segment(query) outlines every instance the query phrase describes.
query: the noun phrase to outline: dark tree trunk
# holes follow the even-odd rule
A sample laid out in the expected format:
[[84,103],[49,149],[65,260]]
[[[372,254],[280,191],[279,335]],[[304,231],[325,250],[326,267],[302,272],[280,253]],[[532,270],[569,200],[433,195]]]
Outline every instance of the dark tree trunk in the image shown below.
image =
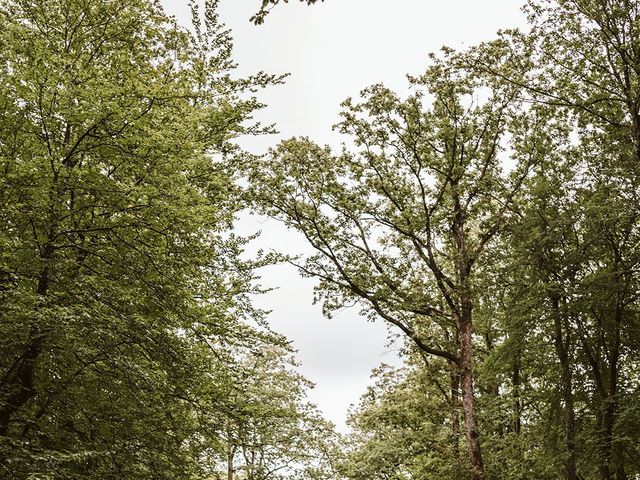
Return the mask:
[[235,448],[231,446],[228,447],[227,456],[227,480],[233,480],[234,474],[234,467],[233,463],[235,454]]
[[609,368],[608,388],[606,392],[606,396],[603,400],[603,418],[602,422],[603,442],[602,454],[603,474],[607,475],[606,480],[612,479],[615,470],[616,480],[626,480],[626,475],[624,465],[624,460],[621,445],[614,438],[614,431],[618,409],[618,367],[620,352],[620,331],[622,316],[621,308],[617,307],[615,313],[613,337],[609,355],[608,356]]
[[575,416],[572,383],[572,374],[568,350],[570,344],[569,339],[570,339],[565,319],[560,312],[560,296],[554,293],[551,298],[554,326],[554,342],[556,353],[560,362],[561,372],[561,394],[564,405],[564,423],[565,437],[567,453],[565,463],[565,476],[566,480],[578,480],[577,471],[575,436]]
[[[37,360],[45,343],[46,333],[35,322],[31,325],[28,339],[22,354],[5,374],[0,385],[1,402],[0,407],[0,436],[6,436],[13,416],[25,404],[36,395],[34,383]],[[37,294],[39,304],[47,293],[49,285],[49,277],[48,262],[52,252],[50,248],[45,248],[43,258],[45,264],[38,279]],[[40,306],[36,305],[36,312]]]
[[474,479],[484,479],[484,466],[481,452],[474,398],[473,379],[473,360],[472,337],[471,308],[469,303],[467,312],[462,311],[469,314],[464,316],[461,320],[460,339],[460,369],[462,400],[464,419],[465,432],[469,450],[470,462]]
[[5,436],[7,435],[11,419],[16,412],[36,394],[34,386],[35,368],[36,361],[42,349],[43,339],[41,335],[34,333],[30,337],[23,353],[5,377],[2,386],[3,399],[0,408],[0,436]]
[[614,453],[616,461],[616,480],[628,480],[628,477],[626,473],[624,459],[624,452],[621,443],[617,442],[614,446]]
[[450,373],[450,392],[452,411],[452,420],[451,424],[452,436],[452,445],[454,457],[457,464],[460,464],[460,418],[459,414],[460,402],[460,375],[457,366],[452,362],[449,363]]

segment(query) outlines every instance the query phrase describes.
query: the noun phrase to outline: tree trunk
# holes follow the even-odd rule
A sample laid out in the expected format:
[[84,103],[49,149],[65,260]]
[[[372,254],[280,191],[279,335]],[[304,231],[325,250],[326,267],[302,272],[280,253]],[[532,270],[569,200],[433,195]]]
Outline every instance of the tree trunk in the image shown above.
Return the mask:
[[[449,389],[451,412],[451,443],[453,455],[457,466],[462,466],[460,454],[460,388],[460,372],[458,364],[452,360],[447,360],[449,372]],[[459,345],[459,334],[458,330],[454,328],[453,339],[447,329],[444,329],[444,339],[447,344]],[[452,320],[455,325],[457,317],[454,315]]]
[[2,405],[0,405],[0,436],[6,436],[8,431],[12,416],[27,402],[34,396],[36,392],[34,388],[35,366],[36,361],[42,349],[44,338],[36,332],[31,334],[24,351],[20,358],[15,362],[13,368],[6,374],[2,385],[3,395]]
[[484,466],[481,451],[478,430],[473,388],[473,362],[471,310],[471,306],[470,302],[464,302],[463,311],[463,318],[461,319],[460,340],[460,365],[462,398],[465,432],[469,450],[470,462],[474,480],[480,480],[484,479]]
[[227,453],[227,480],[233,480],[234,472],[234,467],[233,463],[235,454],[235,448],[230,445],[229,445]]
[[454,457],[457,464],[460,464],[460,419],[459,415],[460,395],[460,377],[458,369],[456,365],[451,362],[449,363],[450,373],[450,389],[452,413],[452,420],[451,424],[452,436],[452,445]]
[[465,228],[466,217],[458,189],[458,181],[451,179],[451,189],[454,208],[454,219],[451,225],[455,243],[456,271],[457,281],[458,311],[454,312],[459,333],[459,345],[460,355],[459,359],[461,390],[465,432],[468,445],[470,465],[474,480],[484,480],[484,465],[481,452],[474,397],[473,380],[473,331],[472,318],[473,302],[470,281],[471,263],[467,243],[467,232]]
[[618,397],[619,393],[618,384],[620,352],[621,336],[620,336],[623,314],[623,307],[621,307],[619,302],[616,306],[614,328],[615,328],[613,345],[611,349],[610,359],[609,394],[609,399],[605,420],[607,428],[607,437],[610,443],[611,455],[612,462],[615,468],[616,480],[628,480],[624,466],[624,454],[623,445],[620,441],[615,439],[614,431],[617,421],[619,401]]
[[[602,447],[602,478],[608,480],[613,478],[613,469],[616,473],[616,480],[620,479],[624,480],[626,476],[624,469],[623,458],[619,448],[614,448],[614,430],[618,407],[618,372],[620,333],[619,332],[619,319],[616,318],[616,330],[614,333],[614,339],[609,358],[609,382],[607,396],[603,398],[602,431],[603,436]],[[620,317],[617,312],[615,317]]]
[[577,476],[575,434],[575,416],[572,385],[572,378],[571,367],[568,353],[569,343],[569,333],[559,308],[560,296],[555,294],[551,296],[551,302],[553,311],[554,329],[554,342],[556,353],[560,362],[561,370],[561,393],[564,404],[564,424],[567,453],[565,464],[565,476],[566,480],[578,480]]
[[614,453],[616,461],[616,480],[628,480],[628,477],[626,473],[624,461],[624,453],[621,442],[616,442],[614,445]]
[[[36,395],[34,385],[36,362],[45,343],[46,335],[38,325],[32,323],[27,341],[22,354],[5,374],[0,385],[0,393],[2,397],[0,408],[0,436],[6,436],[13,416],[20,408]],[[39,276],[37,290],[37,298],[36,312],[40,307],[41,300],[47,293],[49,285],[49,269],[48,264],[52,251],[49,247],[46,247],[43,256],[45,264]]]

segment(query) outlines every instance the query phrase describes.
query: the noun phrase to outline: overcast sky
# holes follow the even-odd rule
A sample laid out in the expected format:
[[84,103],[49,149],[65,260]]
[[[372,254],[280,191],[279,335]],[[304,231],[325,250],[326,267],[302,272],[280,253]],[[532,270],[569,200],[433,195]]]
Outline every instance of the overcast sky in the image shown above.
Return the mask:
[[[261,100],[269,106],[255,117],[265,123],[276,123],[280,135],[242,140],[242,146],[256,153],[262,153],[282,139],[294,136],[308,136],[318,143],[339,147],[342,139],[330,127],[338,121],[339,104],[349,96],[355,97],[362,88],[374,83],[383,83],[399,92],[407,92],[406,74],[421,74],[427,63],[427,53],[439,50],[442,45],[460,49],[493,38],[497,30],[522,26],[525,20],[520,10],[523,0],[329,0],[311,7],[305,6],[294,0],[275,9],[261,26],[254,26],[247,20],[257,9],[260,0],[221,0],[219,11],[222,19],[232,31],[239,73],[251,73],[261,70],[271,73],[291,73],[285,85],[270,88],[260,94]],[[314,280],[301,278],[291,266],[276,266],[262,272],[262,284],[279,289],[257,300],[258,306],[271,310],[270,321],[275,330],[286,335],[297,349],[302,373],[317,385],[309,396],[342,432],[349,404],[356,403],[368,384],[370,371],[381,362],[398,363],[394,349],[388,346],[386,329],[382,322],[370,323],[359,317],[356,309],[345,310],[330,320],[322,317],[320,305],[312,305]],[[240,219],[238,229],[242,234],[262,230],[262,235],[254,247],[284,249],[289,252],[309,252],[303,240],[274,222],[248,216]],[[187,0],[162,0],[168,11],[184,23],[189,21]]]

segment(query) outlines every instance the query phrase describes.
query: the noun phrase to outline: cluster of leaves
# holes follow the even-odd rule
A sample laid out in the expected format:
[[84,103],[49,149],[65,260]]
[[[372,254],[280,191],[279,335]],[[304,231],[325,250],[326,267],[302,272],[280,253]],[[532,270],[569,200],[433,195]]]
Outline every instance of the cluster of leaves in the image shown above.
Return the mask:
[[[280,3],[280,0],[262,0],[259,10],[250,18],[250,21],[257,25],[264,23],[265,18],[268,14],[276,5]],[[315,3],[319,0],[298,0],[301,2],[306,2],[309,6]],[[288,0],[283,0],[283,3],[288,3]],[[321,0],[319,1],[325,1]]]

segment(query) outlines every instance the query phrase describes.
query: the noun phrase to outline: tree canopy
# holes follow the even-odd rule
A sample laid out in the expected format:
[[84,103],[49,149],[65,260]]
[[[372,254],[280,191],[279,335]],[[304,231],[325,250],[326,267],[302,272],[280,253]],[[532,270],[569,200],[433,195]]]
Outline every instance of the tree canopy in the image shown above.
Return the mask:
[[[227,424],[272,422],[261,410],[262,397],[249,397],[245,386],[258,378],[243,359],[267,348],[286,348],[286,341],[267,327],[260,311],[250,306],[249,295],[258,291],[253,272],[258,263],[240,257],[246,240],[232,234],[233,215],[241,208],[235,170],[240,153],[232,140],[239,135],[270,131],[248,121],[259,103],[250,92],[281,80],[262,73],[241,80],[233,77],[230,34],[218,20],[216,2],[208,2],[201,14],[193,4],[193,30],[180,27],[156,4],[147,0],[85,1],[5,0],[0,6],[0,171],[0,345],[0,475],[4,478],[203,478],[218,471],[226,461],[226,450],[220,446]],[[291,422],[313,408],[302,404],[303,384],[291,378],[290,387],[298,389],[279,416]],[[294,440],[275,437],[271,442],[280,449]]]
[[[152,0],[0,0],[0,476],[7,479],[444,480],[630,480],[640,476],[640,40],[638,0],[531,0],[527,3],[528,29],[500,31],[493,40],[457,52],[448,48],[430,56],[424,74],[410,78],[410,93],[404,97],[378,83],[362,90],[359,98],[344,100],[338,129],[349,142],[337,151],[303,136],[285,140],[263,155],[249,155],[238,146],[237,137],[274,132],[253,121],[258,89],[282,82],[284,77],[260,72],[241,79],[234,71],[231,34],[218,18],[218,1],[190,2],[192,26],[180,26]],[[313,385],[298,372],[291,343],[269,327],[265,312],[253,306],[260,268],[284,257],[313,279],[326,316],[356,304],[366,319],[385,321],[401,349],[402,365],[374,369],[373,382],[349,414],[350,432],[340,436],[305,395]],[[250,240],[234,233],[235,218],[243,208],[269,215],[300,233],[315,253],[295,259],[286,251],[250,259],[245,250]],[[259,24],[279,0],[263,0],[252,22]]]

